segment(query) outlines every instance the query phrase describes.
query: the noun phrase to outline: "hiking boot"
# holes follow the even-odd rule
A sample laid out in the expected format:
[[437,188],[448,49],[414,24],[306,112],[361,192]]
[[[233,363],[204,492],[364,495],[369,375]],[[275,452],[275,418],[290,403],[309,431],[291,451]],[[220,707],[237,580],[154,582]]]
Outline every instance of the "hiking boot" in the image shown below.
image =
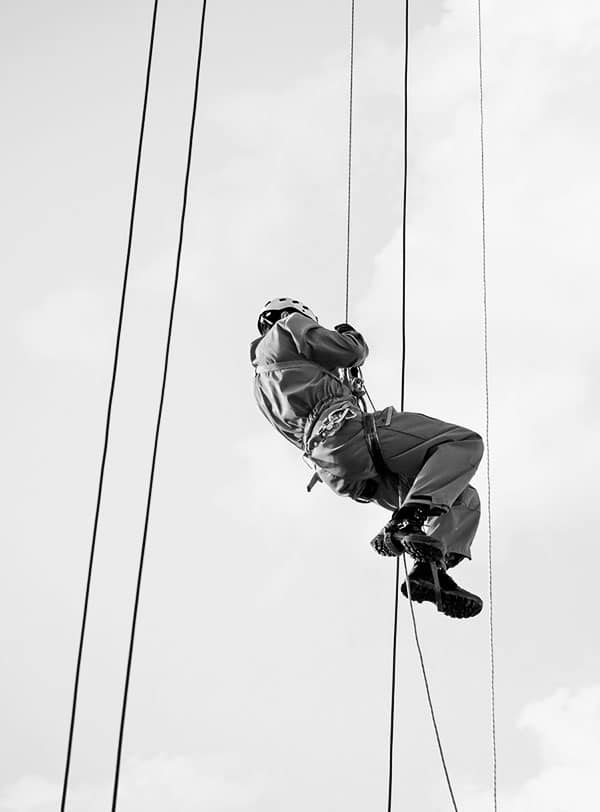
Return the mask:
[[[433,564],[420,562],[414,566],[408,577],[410,587],[411,599],[416,602],[430,602],[437,606],[439,611],[450,617],[459,618],[466,618],[473,617],[480,613],[483,605],[482,599],[457,585],[455,581],[442,569],[437,569]],[[408,598],[408,591],[406,581],[401,585],[401,593]],[[439,585],[439,592],[437,595],[436,579]]]
[[450,553],[446,553],[445,560],[445,569],[447,570],[455,567],[463,561],[467,557],[459,553],[448,552]]
[[402,537],[397,524],[392,518],[378,534],[372,539],[370,543],[373,548],[379,555],[386,556],[400,556],[405,552],[403,544]]
[[443,540],[427,535],[424,530],[423,526],[428,517],[435,514],[428,506],[420,504],[414,504],[405,506],[394,512],[391,519],[375,538],[371,541],[371,545],[378,554],[386,556],[399,556],[405,552],[418,561],[434,561],[443,566],[445,547]]

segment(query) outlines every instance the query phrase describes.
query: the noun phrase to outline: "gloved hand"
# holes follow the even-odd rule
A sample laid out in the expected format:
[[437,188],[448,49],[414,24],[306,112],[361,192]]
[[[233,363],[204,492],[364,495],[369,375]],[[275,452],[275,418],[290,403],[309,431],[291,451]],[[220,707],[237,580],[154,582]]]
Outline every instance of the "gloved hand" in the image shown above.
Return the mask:
[[343,323],[334,327],[334,330],[341,334],[348,332],[358,333],[358,331],[349,324]]

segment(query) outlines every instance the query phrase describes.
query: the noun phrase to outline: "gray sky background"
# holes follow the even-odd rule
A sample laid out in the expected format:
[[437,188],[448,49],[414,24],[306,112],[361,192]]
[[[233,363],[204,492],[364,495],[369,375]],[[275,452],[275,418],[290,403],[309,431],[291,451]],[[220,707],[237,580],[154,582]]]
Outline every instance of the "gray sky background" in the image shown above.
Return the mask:
[[[328,325],[343,321],[349,2],[209,0],[199,112],[181,279],[126,733],[120,809],[124,812],[379,810],[385,806],[394,564],[373,554],[367,542],[387,518],[380,509],[339,499],[322,487],[309,496],[303,490],[309,474],[294,449],[274,434],[253,404],[248,351],[258,308],[272,295],[304,298]],[[600,8],[595,1],[484,0],[488,183],[491,427],[500,807],[505,812],[593,812],[599,804],[600,690],[597,615],[596,478],[599,451],[598,233]],[[74,668],[126,238],[152,3],[35,2],[3,5],[0,32],[2,135],[1,327],[4,356],[0,597],[2,654],[0,812],[49,812],[58,808]],[[176,246],[200,2],[161,2],[128,304],[76,732],[70,811],[103,812],[109,805],[126,650]],[[484,430],[476,3],[415,2],[411,41],[407,408]],[[399,402],[403,9],[389,0],[357,1],[351,319],[372,345],[365,376],[378,407]],[[490,809],[488,617],[453,623],[427,607],[416,607],[442,734],[461,811]],[[418,812],[450,809],[429,718],[405,603],[400,613],[395,805]],[[467,587],[487,592],[485,524],[474,546],[474,561],[457,572]]]

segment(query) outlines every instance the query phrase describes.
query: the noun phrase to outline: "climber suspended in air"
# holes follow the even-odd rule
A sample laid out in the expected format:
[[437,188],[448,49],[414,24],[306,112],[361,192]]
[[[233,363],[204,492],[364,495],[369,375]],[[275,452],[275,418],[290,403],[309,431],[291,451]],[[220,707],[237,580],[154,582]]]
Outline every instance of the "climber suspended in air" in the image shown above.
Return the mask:
[[[480,505],[476,490],[469,484],[483,455],[483,439],[473,431],[420,414],[396,411],[392,406],[370,414],[361,408],[360,369],[368,354],[368,347],[360,333],[347,323],[330,330],[320,326],[314,313],[297,299],[280,298],[267,302],[258,319],[259,336],[251,345],[251,360],[255,370],[255,396],[261,411],[278,432],[300,449],[316,472],[314,480],[321,480],[338,494],[362,502],[374,502],[391,511],[393,516],[370,543],[376,552],[387,557],[408,553],[416,562],[409,575],[410,596],[417,602],[430,601],[447,616],[464,618],[477,615],[482,609],[482,599],[457,585],[446,571],[470,556],[470,548],[479,523]],[[408,597],[406,582],[400,589]]]

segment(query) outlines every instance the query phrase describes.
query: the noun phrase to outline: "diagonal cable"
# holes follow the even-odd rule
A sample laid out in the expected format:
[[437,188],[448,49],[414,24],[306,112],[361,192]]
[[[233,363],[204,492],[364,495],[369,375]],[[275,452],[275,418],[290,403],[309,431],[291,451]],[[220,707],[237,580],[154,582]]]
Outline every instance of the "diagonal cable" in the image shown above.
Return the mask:
[[78,699],[81,670],[87,623],[91,586],[104,481],[110,433],[112,413],[118,366],[133,239],[134,228],[140,173],[154,47],[158,4],[158,0],[154,0],[150,37],[147,58],[145,84],[130,215],[126,255],[114,352],[112,372],[105,423],[103,448],[102,452],[87,576],[75,673],[66,757],[60,809],[64,812],[66,808]]
[[179,282],[181,261],[187,206],[198,98],[200,71],[202,59],[207,0],[203,0],[197,54],[192,108],[189,135],[185,176],[176,261],[164,358],[161,390],[155,432],[142,540],[139,563],[132,620],[118,740],[113,789],[112,812],[116,812],[117,806],[125,725],[138,614],[150,516],[159,440],[164,405],[175,311]]

